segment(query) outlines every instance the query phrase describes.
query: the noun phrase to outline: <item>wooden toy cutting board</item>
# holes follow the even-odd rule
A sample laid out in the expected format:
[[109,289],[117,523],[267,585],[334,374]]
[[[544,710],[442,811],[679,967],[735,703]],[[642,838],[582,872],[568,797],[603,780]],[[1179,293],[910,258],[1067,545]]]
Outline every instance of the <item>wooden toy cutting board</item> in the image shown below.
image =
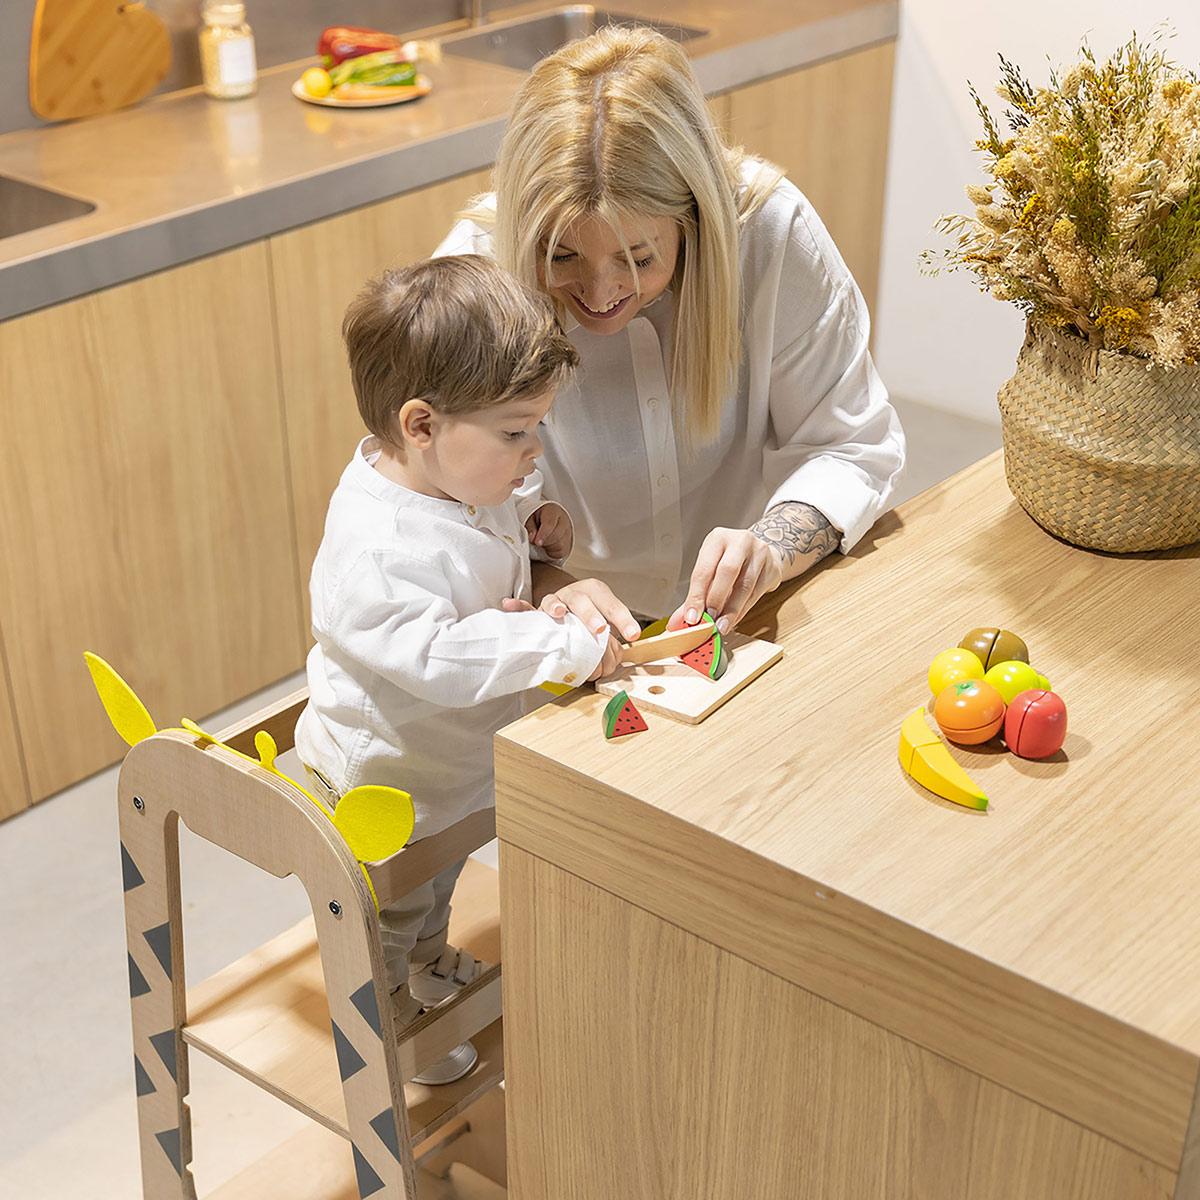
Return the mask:
[[60,120],[95,115],[136,103],[154,90],[166,76],[171,63],[171,44],[166,24],[140,3],[123,3],[119,0],[38,0],[34,15],[30,50],[29,89],[31,109],[46,120]]
[[599,693],[610,696],[624,689],[640,711],[660,714],[690,724],[698,724],[781,658],[783,652],[780,646],[740,634],[734,631],[725,640],[731,658],[725,674],[720,680],[712,680],[674,659],[625,667],[595,685]]

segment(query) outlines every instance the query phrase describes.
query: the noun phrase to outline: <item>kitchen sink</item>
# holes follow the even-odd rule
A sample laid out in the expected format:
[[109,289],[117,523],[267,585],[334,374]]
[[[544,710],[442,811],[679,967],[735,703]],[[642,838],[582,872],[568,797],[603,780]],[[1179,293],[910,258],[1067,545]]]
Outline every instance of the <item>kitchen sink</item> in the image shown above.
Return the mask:
[[681,43],[707,34],[707,30],[674,23],[663,22],[611,12],[588,5],[573,5],[523,17],[490,23],[483,28],[441,39],[444,53],[529,71],[540,59],[572,41],[589,35],[604,25],[645,25]]
[[26,232],[90,213],[97,207],[92,203],[0,174],[0,239]]

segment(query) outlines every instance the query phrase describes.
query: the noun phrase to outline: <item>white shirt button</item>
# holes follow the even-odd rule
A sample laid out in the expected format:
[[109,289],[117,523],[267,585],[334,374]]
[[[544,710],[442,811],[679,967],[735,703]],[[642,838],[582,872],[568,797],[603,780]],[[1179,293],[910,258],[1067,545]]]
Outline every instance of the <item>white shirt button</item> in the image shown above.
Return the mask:
[[511,545],[515,544],[513,538],[508,535],[504,535],[504,539],[507,543]]
[[660,543],[664,546],[668,546],[672,544],[674,538],[669,534],[665,534],[660,537]]
[[467,505],[467,510],[468,514],[473,516],[476,515],[477,510],[475,506],[471,505]]
[[659,477],[657,482],[660,487],[665,487],[669,485],[671,481],[670,476],[664,474]]
[[646,403],[648,409],[653,410],[656,408],[659,402],[657,397],[650,397]]

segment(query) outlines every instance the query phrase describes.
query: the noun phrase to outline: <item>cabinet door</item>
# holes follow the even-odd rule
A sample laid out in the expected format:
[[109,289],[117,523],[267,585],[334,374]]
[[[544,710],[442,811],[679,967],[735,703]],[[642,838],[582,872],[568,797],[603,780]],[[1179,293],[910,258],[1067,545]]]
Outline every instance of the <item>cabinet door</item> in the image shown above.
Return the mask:
[[123,749],[96,700],[81,655],[88,648],[109,659],[136,689],[161,725],[175,724],[182,713],[199,718],[298,669],[303,661],[299,579],[292,542],[266,246],[261,242],[0,324],[0,393],[5,399],[5,471],[0,474],[0,613],[32,796],[43,797],[115,760]]
[[343,310],[368,278],[389,267],[426,258],[448,232],[457,213],[470,197],[488,188],[489,172],[481,170],[274,237],[270,240],[292,486],[295,504],[295,527],[301,573],[306,582],[320,539],[329,498],[358,441],[366,432],[359,418],[341,339]]
[[15,708],[12,699],[4,647],[0,642],[0,821],[22,810],[29,805],[29,790],[19,742]]
[[[886,43],[727,93],[728,130],[731,141],[778,164],[810,200],[832,236],[872,311],[877,293],[894,53],[892,43]],[[721,105],[713,104],[719,118],[725,115]]]

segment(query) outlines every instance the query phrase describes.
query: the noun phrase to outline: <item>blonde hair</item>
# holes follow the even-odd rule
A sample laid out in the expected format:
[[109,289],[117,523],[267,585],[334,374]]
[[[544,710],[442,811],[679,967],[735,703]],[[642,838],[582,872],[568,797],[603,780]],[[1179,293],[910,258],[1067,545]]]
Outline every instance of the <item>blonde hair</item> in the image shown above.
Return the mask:
[[[559,241],[572,221],[584,216],[604,219],[620,234],[619,221],[644,217],[670,217],[678,223],[682,240],[672,285],[676,301],[670,377],[676,416],[684,433],[710,439],[719,427],[721,409],[741,360],[739,226],[768,196],[783,173],[763,161],[747,186],[739,176],[747,155],[723,144],[687,56],[675,42],[647,28],[608,26],[540,61],[519,94],[502,143],[494,175],[496,212],[478,203],[464,215],[494,225],[498,261],[524,281],[537,287],[539,251],[547,274]],[[621,238],[631,270],[637,277],[631,253]]]
[[368,282],[346,310],[342,330],[360,414],[370,432],[396,446],[395,416],[408,399],[422,399],[438,412],[455,415],[540,395],[561,384],[578,363],[578,353],[559,325],[552,306],[540,292],[520,282],[496,262],[478,255],[448,256],[386,271]]

